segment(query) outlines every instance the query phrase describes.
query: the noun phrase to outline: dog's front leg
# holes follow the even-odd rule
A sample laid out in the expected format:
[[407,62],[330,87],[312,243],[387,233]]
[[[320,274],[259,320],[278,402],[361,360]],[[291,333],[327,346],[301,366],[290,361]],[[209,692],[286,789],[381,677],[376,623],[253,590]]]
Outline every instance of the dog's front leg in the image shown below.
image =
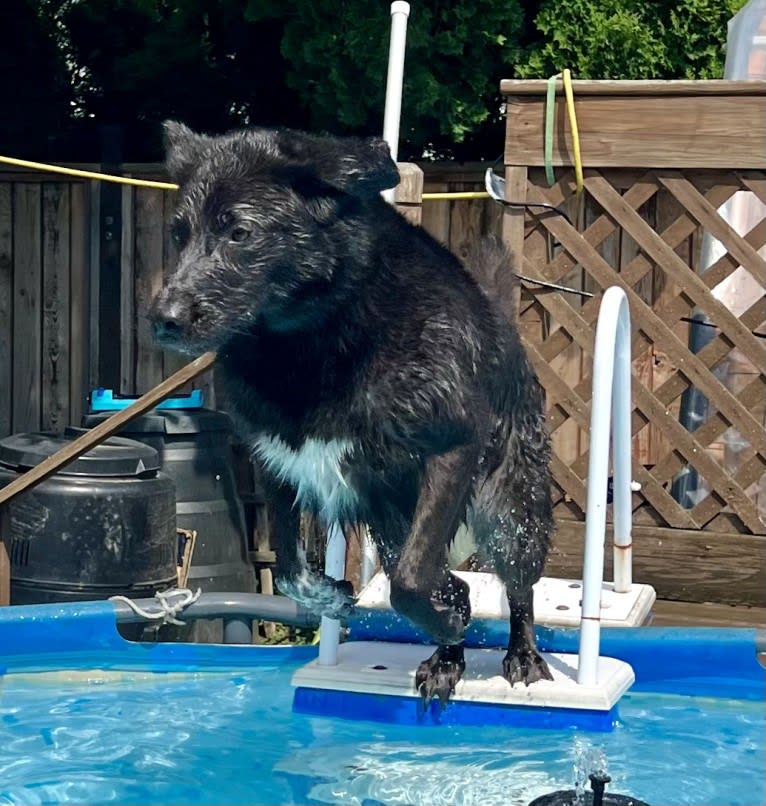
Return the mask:
[[291,487],[264,473],[264,481],[269,509],[269,525],[272,542],[276,555],[276,583],[280,592],[288,596],[312,612],[334,618],[339,618],[348,615],[353,605],[353,588],[349,582],[334,580],[323,574],[316,574],[309,569],[304,552],[300,544],[300,510],[295,502],[295,490]]
[[462,639],[470,617],[468,586],[448,571],[445,552],[464,515],[478,456],[475,446],[465,446],[428,460],[411,528],[391,580],[391,602],[394,608],[427,632],[440,646],[431,658],[421,664],[416,675],[416,686],[426,702],[436,695],[444,704],[464,671]]

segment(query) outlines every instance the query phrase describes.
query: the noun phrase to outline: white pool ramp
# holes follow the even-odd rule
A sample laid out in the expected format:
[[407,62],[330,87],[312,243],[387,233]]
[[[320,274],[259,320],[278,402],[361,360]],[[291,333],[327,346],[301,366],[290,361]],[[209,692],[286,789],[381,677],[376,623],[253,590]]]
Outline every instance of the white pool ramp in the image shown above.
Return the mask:
[[[546,626],[578,628],[580,624],[581,614],[582,580],[542,577],[533,588],[535,623]],[[612,582],[603,582],[601,598],[601,626],[606,627],[635,627],[647,623],[656,595],[652,586],[633,583],[626,593],[616,593]],[[509,620],[509,610],[504,584],[492,573],[456,571],[456,575],[469,584],[472,615],[473,619],[496,619]],[[377,572],[360,594],[357,601],[357,608],[380,611],[391,609],[389,598],[390,587],[388,579],[383,572]]]

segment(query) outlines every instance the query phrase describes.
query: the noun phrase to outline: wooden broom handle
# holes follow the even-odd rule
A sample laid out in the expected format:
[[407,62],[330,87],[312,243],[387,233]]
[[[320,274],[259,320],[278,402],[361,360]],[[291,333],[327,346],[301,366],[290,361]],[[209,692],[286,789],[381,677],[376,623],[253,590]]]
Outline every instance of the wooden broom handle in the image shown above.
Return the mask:
[[184,367],[146,393],[129,406],[117,412],[53,454],[0,490],[0,507],[14,497],[41,482],[80,456],[118,431],[129,422],[147,412],[188,382],[201,374],[215,364],[216,352],[207,352]]

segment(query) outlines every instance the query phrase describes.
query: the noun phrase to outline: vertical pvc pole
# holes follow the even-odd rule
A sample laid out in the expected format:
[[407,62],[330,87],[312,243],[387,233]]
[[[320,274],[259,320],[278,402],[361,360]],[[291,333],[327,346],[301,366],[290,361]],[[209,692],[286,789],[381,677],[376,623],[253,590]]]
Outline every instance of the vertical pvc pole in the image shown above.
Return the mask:
[[[629,330],[628,318],[627,298],[621,288],[611,287],[605,292],[600,309],[595,340],[592,389],[588,481],[586,508],[585,546],[578,670],[577,683],[584,685],[596,685],[600,637],[600,602],[602,589],[611,421],[613,399],[618,398],[623,417],[620,424],[621,433],[629,422],[630,345],[624,343]],[[618,355],[620,364],[627,364],[627,390],[624,384],[624,368],[618,373],[623,383],[623,393],[615,391],[615,361]],[[626,480],[623,466],[620,471],[620,484],[626,483],[629,497],[629,464]],[[628,419],[624,418],[625,399],[628,401]],[[620,499],[620,511],[624,513],[624,500]],[[628,497],[628,512],[630,512],[630,501]],[[628,442],[628,464],[630,455]]]
[[[396,163],[398,152],[404,71],[406,36],[410,5],[403,0],[396,0],[390,6],[391,20],[391,27],[383,131],[383,139],[388,143],[392,158]],[[395,189],[390,189],[383,192],[383,198],[390,203],[394,202]]]
[[363,587],[369,583],[377,568],[377,551],[368,528],[365,526],[362,533],[361,548],[360,577],[360,585]]
[[[345,560],[346,540],[341,526],[336,522],[329,527],[326,550],[325,573],[334,579],[342,579],[345,572]],[[338,620],[323,616],[320,625],[320,643],[318,657],[318,665],[337,666],[338,658],[338,649],[340,637],[340,624]]]
[[612,420],[613,514],[614,540],[613,550],[614,588],[615,593],[628,593],[632,587],[632,532],[631,469],[631,330],[627,302],[623,295],[616,327],[615,358],[612,403],[613,407]]
[[[383,129],[383,138],[389,146],[392,159],[397,162],[404,72],[405,52],[408,19],[411,5],[403,0],[396,0],[390,6],[391,22],[390,41]],[[377,567],[377,550],[366,528],[362,537],[360,577],[360,582],[363,587],[370,581]],[[387,202],[393,204],[395,199],[395,188],[383,191],[382,196]]]

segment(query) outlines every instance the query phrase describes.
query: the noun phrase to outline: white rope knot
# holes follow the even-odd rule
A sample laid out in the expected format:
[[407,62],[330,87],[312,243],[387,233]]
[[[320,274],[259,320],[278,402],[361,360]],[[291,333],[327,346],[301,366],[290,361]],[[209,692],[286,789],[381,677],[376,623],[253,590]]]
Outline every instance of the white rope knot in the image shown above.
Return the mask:
[[[162,620],[162,624],[172,624],[185,627],[185,623],[175,617],[187,607],[198,600],[201,594],[201,587],[194,593],[189,589],[172,588],[168,590],[156,592],[154,597],[159,605],[159,610],[147,610],[138,605],[135,601],[125,596],[113,596],[108,600],[122,602],[126,604],[138,615],[150,621]],[[174,597],[176,601],[171,601]]]

